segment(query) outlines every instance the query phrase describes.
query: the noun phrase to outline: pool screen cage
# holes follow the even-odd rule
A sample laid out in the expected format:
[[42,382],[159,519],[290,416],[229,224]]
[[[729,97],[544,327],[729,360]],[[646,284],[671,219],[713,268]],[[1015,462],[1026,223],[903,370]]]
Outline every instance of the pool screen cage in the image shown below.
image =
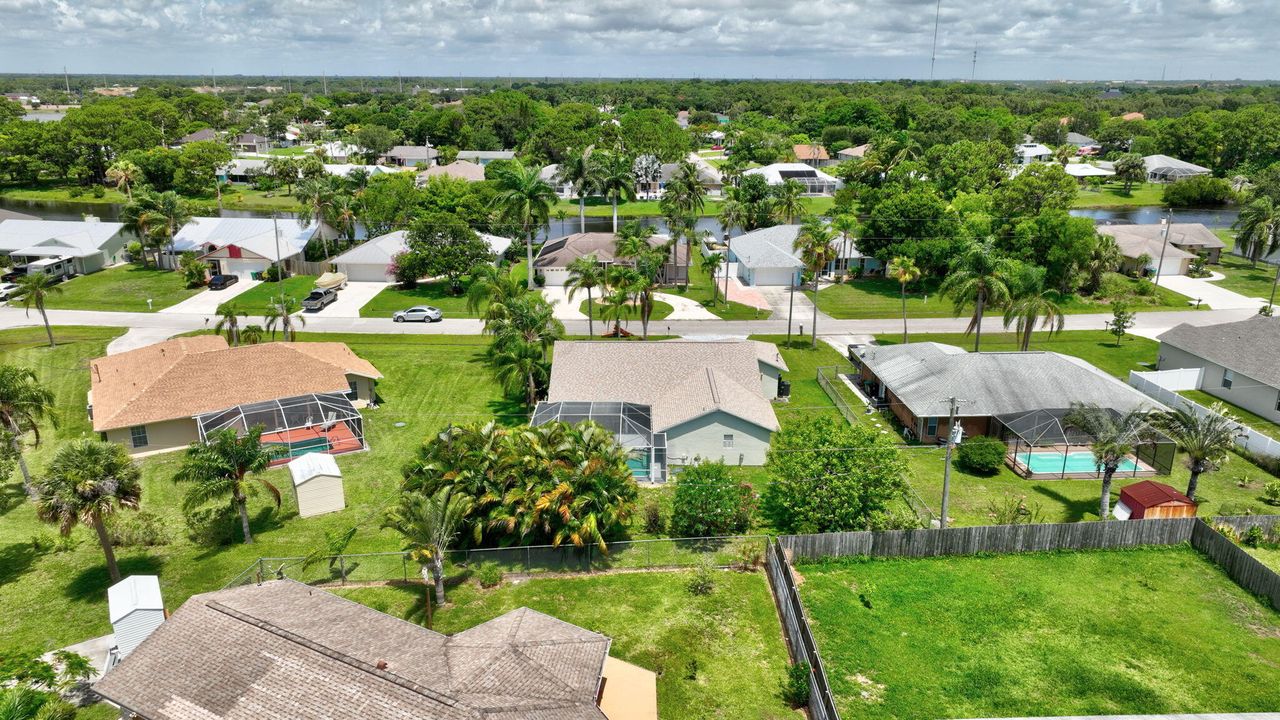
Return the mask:
[[[1072,410],[1066,409],[1043,409],[1020,413],[1012,413],[993,417],[993,434],[1004,442],[1007,448],[1007,460],[1014,470],[1025,477],[1046,478],[1086,478],[1101,477],[1101,471],[1091,463],[1085,470],[1071,463],[1072,457],[1084,453],[1092,454],[1093,436],[1082,430],[1069,425],[1063,420]],[[1154,439],[1137,445],[1134,454],[1138,462],[1129,462],[1115,473],[1113,477],[1139,477],[1170,473],[1176,452],[1176,443],[1158,432]],[[1116,410],[1107,409],[1115,418],[1120,416]],[[1037,459],[1032,469],[1032,455]],[[1051,461],[1047,455],[1055,456]]]
[[201,441],[214,432],[230,428],[242,435],[255,426],[263,427],[262,440],[265,445],[280,446],[280,455],[275,459],[277,464],[310,452],[340,453],[366,449],[361,415],[344,393],[315,393],[275,400],[243,404],[224,410],[195,416]]
[[538,426],[555,421],[576,425],[585,421],[592,421],[614,434],[619,444],[631,451],[632,460],[628,463],[637,479],[652,482],[663,482],[666,478],[666,434],[652,432],[651,406],[627,402],[573,401],[551,402],[539,402],[529,425]]

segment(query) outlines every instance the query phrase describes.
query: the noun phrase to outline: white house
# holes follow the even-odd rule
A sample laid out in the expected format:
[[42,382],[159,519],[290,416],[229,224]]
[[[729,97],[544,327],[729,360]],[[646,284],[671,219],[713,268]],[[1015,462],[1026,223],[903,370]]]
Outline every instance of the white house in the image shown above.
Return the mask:
[[[728,257],[730,263],[736,264],[738,278],[745,286],[777,286],[788,287],[799,281],[804,265],[795,247],[801,225],[778,225],[754,231],[730,239]],[[881,264],[873,258],[861,254],[853,242],[845,243],[838,237],[832,244],[836,251],[836,258],[824,270],[824,275],[834,275],[855,266],[863,270],[876,270]]]
[[[407,249],[407,232],[402,230],[391,232],[369,240],[333,258],[333,262],[339,272],[346,274],[349,280],[360,282],[394,282],[395,278],[390,269],[395,257]],[[496,258],[503,255],[511,243],[511,239],[478,232],[479,237],[489,245]]]
[[1209,174],[1212,170],[1198,165],[1165,155],[1156,154],[1143,157],[1144,164],[1148,180],[1152,182],[1174,182],[1186,178]]
[[108,588],[109,618],[113,628],[116,645],[113,654],[116,661],[128,655],[165,621],[165,610],[157,575],[135,575],[127,577]]
[[315,146],[323,149],[326,159],[339,163],[344,163],[354,156],[366,154],[365,149],[353,144],[340,141],[331,141]]
[[235,275],[247,280],[255,273],[263,272],[276,262],[300,257],[307,243],[321,232],[332,232],[326,225],[314,223],[306,226],[294,218],[238,218],[196,217],[178,231],[172,243],[173,254],[167,254],[166,261],[173,268],[177,254],[190,251],[197,252],[208,265],[210,274]]
[[820,170],[798,162],[792,163],[777,163],[747,170],[742,175],[762,175],[770,186],[782,185],[786,180],[794,180],[804,185],[806,194],[813,195],[828,195],[843,186],[842,182],[836,178]]
[[1040,143],[1029,142],[1018,145],[1015,149],[1018,164],[1027,165],[1039,162],[1046,162],[1053,159],[1054,153],[1052,149]]
[[540,171],[539,175],[540,179],[549,184],[554,188],[557,195],[562,198],[570,198],[574,196],[574,191],[572,183],[567,182],[562,179],[559,174],[560,165],[556,164],[551,164],[543,167]]
[[310,452],[297,457],[288,463],[288,467],[294,487],[299,516],[305,518],[345,509],[345,501],[342,474],[333,456],[323,452]]
[[3,219],[0,223],[0,255],[8,256],[16,267],[30,263],[47,264],[51,261],[64,261],[77,274],[91,273],[122,261],[126,242],[122,223],[101,221],[91,216],[82,221]]

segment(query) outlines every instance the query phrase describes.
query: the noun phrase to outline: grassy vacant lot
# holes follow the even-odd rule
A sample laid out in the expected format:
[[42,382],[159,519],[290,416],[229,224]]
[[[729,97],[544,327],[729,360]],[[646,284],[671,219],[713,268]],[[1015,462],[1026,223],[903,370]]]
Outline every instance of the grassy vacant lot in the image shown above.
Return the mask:
[[420,283],[416,288],[407,290],[394,285],[387,287],[361,308],[360,317],[389,318],[394,312],[418,305],[430,305],[442,310],[445,318],[466,318],[479,317],[478,313],[468,310],[465,294],[456,296],[451,290],[450,284],[446,281]]
[[1164,185],[1157,183],[1134,184],[1129,193],[1125,193],[1121,182],[1105,183],[1100,189],[1096,190],[1086,186],[1080,189],[1074,203],[1075,207],[1153,206],[1163,205],[1163,193]]
[[1115,551],[835,562],[800,566],[805,580],[801,590],[840,710],[846,718],[936,718],[1268,711],[1280,706],[1280,615],[1232,583],[1219,569],[1189,547]]
[[316,275],[295,275],[284,279],[283,282],[263,282],[253,288],[242,293],[231,299],[235,304],[239,306],[243,314],[254,316],[260,316],[273,297],[283,294],[291,296],[300,301],[306,297],[315,286]]
[[1280,440],[1280,425],[1238,406],[1220,399],[1201,390],[1187,390],[1178,392],[1191,400],[1205,406],[1211,406],[1216,403],[1222,403],[1235,416],[1237,420],[1253,429],[1274,439]]
[[125,193],[109,187],[104,188],[105,192],[102,198],[95,197],[88,187],[79,197],[72,197],[70,192],[71,184],[59,181],[40,181],[35,183],[20,185],[8,184],[0,185],[0,195],[14,200],[24,200],[50,202],[72,202],[102,204],[117,204],[126,202],[128,199]]
[[[819,290],[817,297],[819,309],[835,318],[846,319],[861,319],[901,317],[902,307],[899,282],[884,278],[867,278],[833,285]],[[907,314],[909,318],[950,317],[955,315],[953,302],[938,292],[936,282],[910,284],[907,289]],[[1151,304],[1133,304],[1134,311],[1189,310],[1187,297],[1159,286],[1155,290],[1158,300]],[[1072,296],[1059,302],[1066,314],[1110,313],[1110,304]],[[991,314],[998,318],[1000,310]],[[805,292],[812,299],[812,291]]]
[[1270,297],[1276,276],[1277,267],[1264,263],[1258,263],[1256,268],[1249,260],[1223,251],[1219,265],[1212,265],[1208,268],[1221,273],[1226,277],[1215,284],[1247,297],[1254,297],[1266,300]]
[[[203,288],[188,288],[182,276],[176,272],[125,264],[69,280],[59,285],[63,292],[49,295],[45,306],[54,309],[148,312],[166,308],[201,292]],[[153,301],[150,310],[147,305],[148,297]]]
[[[451,589],[450,606],[436,612],[434,629],[453,634],[523,605],[612,637],[611,655],[658,673],[659,714],[663,719],[740,718],[744,720],[769,720],[796,717],[778,697],[778,688],[786,668],[787,655],[773,603],[762,573],[717,572],[715,590],[708,596],[694,596],[687,591],[688,573],[636,573],[562,579],[536,579],[483,591],[472,581]],[[345,590],[339,593],[380,610],[421,624],[423,618],[422,588],[371,588]]]

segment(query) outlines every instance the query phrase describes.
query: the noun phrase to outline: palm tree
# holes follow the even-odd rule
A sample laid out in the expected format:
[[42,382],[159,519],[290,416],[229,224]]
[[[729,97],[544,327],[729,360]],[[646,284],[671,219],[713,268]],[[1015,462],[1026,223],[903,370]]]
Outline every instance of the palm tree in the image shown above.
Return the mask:
[[812,278],[813,288],[813,313],[811,347],[816,348],[816,328],[818,316],[818,303],[819,281],[822,270],[836,258],[836,250],[833,246],[837,233],[825,223],[816,218],[809,218],[802,226],[797,236],[796,244],[801,258]]
[[803,200],[805,189],[804,185],[793,179],[787,179],[777,189],[773,209],[775,217],[787,224],[794,224],[797,218],[801,217],[806,210]]
[[1102,278],[1105,273],[1114,271],[1119,265],[1123,256],[1113,236],[1102,234],[1098,234],[1096,242],[1085,267],[1088,277],[1088,281],[1085,289],[1091,294],[1099,288]]
[[940,287],[940,293],[952,297],[957,317],[972,302],[974,309],[970,323],[965,332],[975,332],[974,353],[980,349],[982,319],[987,306],[1001,306],[1011,298],[1008,280],[1010,273],[1010,262],[999,254],[991,240],[979,242],[972,242],[953,263],[952,270]]
[[1243,429],[1222,403],[1215,403],[1206,415],[1198,415],[1181,408],[1168,412],[1154,415],[1151,420],[1153,426],[1173,440],[1187,454],[1186,463],[1190,472],[1190,476],[1186,492],[1188,498],[1195,500],[1199,476],[1205,472],[1215,470],[1228,461],[1235,444],[1236,439],[1242,435]]
[[1263,195],[1253,200],[1244,207],[1232,227],[1238,231],[1237,241],[1250,259],[1252,266],[1256,267],[1258,260],[1264,256],[1280,250],[1280,206],[1271,197]]
[[715,252],[705,257],[702,262],[703,271],[709,278],[712,289],[712,305],[716,303],[718,296],[718,285],[716,277],[724,265],[724,257],[720,252]]
[[[624,477],[629,452],[620,446],[613,434],[593,422],[585,422],[575,426],[563,427],[564,440],[552,445],[558,456],[557,460],[567,471],[559,483],[539,496],[534,506],[533,522],[551,535],[551,544],[556,547],[568,542],[579,548],[593,544],[607,554],[608,548],[602,529],[625,525],[629,517],[635,490],[634,483],[617,483],[618,476]],[[544,425],[536,429],[551,433],[559,429]]]
[[159,250],[172,242],[178,231],[192,219],[192,211],[189,203],[173,191],[161,193],[147,192],[141,194],[125,206],[121,212],[121,219],[126,229],[138,235],[142,243],[154,251],[159,265]]
[[257,424],[241,436],[232,428],[217,430],[207,436],[204,441],[191,444],[174,478],[175,482],[188,482],[194,484],[183,499],[183,509],[188,510],[197,507],[211,500],[230,496],[240,516],[244,544],[253,543],[247,507],[250,475],[272,495],[277,509],[281,503],[281,492],[270,482],[257,474],[267,469],[272,461],[281,454],[281,446],[262,443],[263,426]]
[[1038,319],[1042,329],[1047,329],[1049,337],[1064,330],[1065,324],[1065,316],[1056,300],[1057,294],[1052,291],[1031,292],[1013,301],[1005,311],[1003,322],[1006,329],[1015,324],[1015,331],[1020,339],[1020,349],[1024,352],[1028,350],[1034,328]]
[[558,166],[557,176],[560,181],[570,185],[578,201],[579,209],[580,232],[585,233],[585,198],[598,184],[600,174],[597,162],[593,157],[594,149],[592,144],[579,151],[570,151]]
[[32,305],[38,310],[45,326],[50,348],[56,347],[54,338],[46,309],[46,301],[50,296],[62,294],[63,289],[52,276],[41,273],[34,273],[21,276],[16,280],[17,288],[14,294],[20,299],[28,317]]
[[1078,147],[1068,144],[1063,144],[1054,149],[1053,154],[1055,161],[1064,166],[1068,165],[1072,157],[1076,156]]
[[348,244],[354,242],[357,218],[357,204],[355,198],[347,194],[337,194],[332,198],[329,210],[331,223],[334,228]]
[[255,324],[253,325],[248,325],[239,331],[239,336],[240,342],[247,345],[251,345],[260,343],[265,334],[264,327]]
[[527,289],[534,290],[534,275],[532,247],[537,231],[548,223],[551,208],[558,200],[553,188],[540,177],[538,168],[528,167],[518,161],[503,165],[494,172],[498,191],[492,201],[503,220],[520,227],[526,239]]
[[219,318],[214,327],[215,333],[225,333],[229,345],[239,345],[240,340],[239,317],[243,314],[237,304],[233,300],[219,304],[216,309],[216,314]]
[[632,172],[638,184],[642,185],[646,193],[651,193],[655,184],[661,179],[661,164],[657,157],[651,154],[643,154],[636,157],[632,165]]
[[[403,536],[405,543],[404,548],[411,558],[419,562],[424,583],[434,587],[436,605],[443,605],[445,601],[444,562],[450,547],[457,538],[459,528],[471,505],[471,499],[460,493],[455,493],[451,487],[443,487],[430,496],[415,492],[404,492],[399,498],[397,504],[387,511],[383,527],[393,529]],[[430,609],[430,597],[427,604]]]
[[301,305],[297,299],[291,296],[282,294],[271,298],[264,314],[266,322],[266,331],[270,332],[273,339],[278,328],[286,341],[292,341],[296,339],[295,322],[304,328],[306,324],[305,316],[300,315]]
[[900,282],[900,292],[903,326],[903,344],[909,343],[908,332],[905,287],[910,283],[917,281],[922,273],[912,258],[905,256],[897,256],[892,259],[886,270],[886,275]]
[[706,186],[702,179],[696,166],[686,160],[679,164],[673,176],[665,188],[663,198],[683,218],[682,229],[686,247],[685,266],[685,287],[687,290],[692,251],[692,240],[695,234],[696,220],[701,214],[705,206]]
[[731,197],[721,203],[718,219],[724,233],[729,233],[735,228],[743,228],[750,222],[751,218],[747,208],[744,204]]
[[628,320],[632,309],[631,296],[624,287],[618,287],[614,286],[611,292],[607,293],[602,299],[602,306],[601,314],[604,321],[613,321],[613,335],[618,338],[622,338],[621,323]]
[[489,359],[494,368],[497,379],[510,392],[520,391],[524,393],[526,405],[531,409],[536,405],[539,386],[549,378],[550,368],[537,344],[521,340],[494,344]]
[[1077,404],[1063,417],[1063,423],[1086,433],[1092,437],[1091,449],[1097,464],[1103,472],[1099,513],[1101,520],[1106,521],[1110,519],[1110,495],[1112,479],[1124,459],[1134,451],[1138,445],[1151,439],[1153,435],[1148,412],[1143,409],[1132,410],[1122,415],[1094,404]]
[[33,369],[6,364],[0,366],[0,425],[8,435],[8,440],[22,472],[25,488],[30,488],[32,479],[22,451],[21,438],[29,433],[32,437],[34,446],[41,442],[39,426],[46,419],[56,428],[58,424],[58,418],[54,411],[57,396],[40,382]]
[[292,194],[292,186],[297,183],[300,171],[300,164],[298,160],[287,156],[274,156],[265,161],[268,174],[279,183],[286,185],[286,194]]
[[859,228],[859,224],[856,215],[849,213],[844,213],[833,216],[830,223],[832,228],[841,236],[840,257],[849,258],[853,255],[853,237]]
[[477,312],[483,307],[485,311],[482,317],[487,324],[505,315],[507,306],[520,297],[528,293],[528,289],[517,280],[509,269],[495,266],[486,263],[474,268],[471,273],[471,282],[467,290],[467,307],[470,312]]
[[1116,158],[1113,165],[1115,178],[1123,183],[1123,192],[1126,196],[1130,193],[1133,183],[1142,181],[1146,176],[1146,170],[1144,161],[1142,156],[1136,153],[1125,153]]
[[105,557],[108,571],[112,583],[120,582],[121,576],[103,519],[120,509],[138,509],[141,497],[140,470],[121,445],[103,440],[84,438],[72,440],[58,449],[44,476],[33,484],[36,515],[44,522],[57,523],[62,536],[69,535],[78,523],[94,528]]
[[[299,182],[296,197],[301,203],[296,215],[298,221],[304,226],[309,226],[312,222],[323,223],[331,216],[334,199],[334,192],[327,179],[310,179]],[[331,257],[326,229],[322,227],[317,230],[325,249],[325,258]]]
[[619,153],[610,153],[602,156],[599,167],[598,190],[610,200],[612,207],[612,229],[613,233],[618,233],[618,214],[617,207],[620,199],[631,201],[635,200],[636,194],[635,189],[636,179],[632,169],[632,163],[623,155]]
[[604,285],[605,279],[604,269],[600,266],[594,253],[572,260],[568,266],[568,279],[565,284],[568,300],[572,301],[577,291],[585,290],[587,294],[588,305],[589,335],[594,336],[594,312],[593,289]]
[[112,164],[107,170],[106,175],[109,180],[113,182],[118,190],[122,188],[126,191],[129,202],[133,200],[132,188],[143,176],[142,170],[134,163],[128,160],[121,159]]

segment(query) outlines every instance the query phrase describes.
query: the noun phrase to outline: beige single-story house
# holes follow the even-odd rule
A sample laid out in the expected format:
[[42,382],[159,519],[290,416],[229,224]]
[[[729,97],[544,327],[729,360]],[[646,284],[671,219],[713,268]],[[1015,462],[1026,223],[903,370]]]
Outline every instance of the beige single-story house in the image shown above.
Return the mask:
[[431,178],[441,176],[464,180],[468,182],[479,182],[485,180],[485,172],[483,166],[466,160],[459,159],[446,165],[435,165],[417,174],[415,183],[420,187],[425,186]]
[[92,273],[125,260],[126,239],[121,222],[104,222],[91,217],[81,221],[46,220],[14,218],[10,219],[0,218],[0,255],[8,256],[15,267],[28,266],[28,272],[45,272],[61,276]]
[[[407,232],[400,229],[369,240],[335,257],[332,261],[338,272],[344,273],[350,281],[365,282],[393,282],[397,279],[391,271],[395,257],[407,250]],[[513,241],[508,238],[478,232],[479,237],[487,243],[494,254],[495,258],[500,258]]]
[[[574,234],[551,240],[543,244],[534,260],[535,271],[543,274],[546,286],[564,286],[569,280],[569,265],[576,259],[590,255],[594,255],[598,264],[604,267],[615,265],[632,265],[631,261],[624,257],[619,257],[616,252],[618,235],[608,232],[588,232]],[[684,275],[687,246],[680,244],[671,249],[669,262],[665,264],[659,280],[662,284],[680,282]],[[670,242],[670,238],[665,235],[652,235],[647,240],[651,247],[657,248]]]
[[1256,315],[1246,320],[1202,326],[1180,324],[1159,336],[1158,370],[1169,370],[1191,368],[1201,369],[1199,389],[1222,400],[1245,409],[1272,422],[1280,423],[1280,318]]
[[[1168,229],[1167,241],[1169,245],[1189,253],[1202,255],[1208,263],[1218,264],[1225,244],[1214,232],[1201,223],[1172,223],[1167,225]],[[1124,224],[1120,225],[1100,225],[1097,232],[1113,236],[1119,244],[1121,237],[1144,243],[1148,246],[1154,241],[1157,248],[1165,242],[1164,230],[1166,226],[1161,224]],[[1158,258],[1158,251],[1154,257]]]
[[633,454],[629,464],[637,479],[660,483],[666,479],[669,467],[690,464],[699,459],[722,460],[733,465],[762,465],[778,423],[771,401],[789,395],[789,387],[780,375],[789,369],[774,344],[755,341],[677,341],[645,342],[557,341],[547,398],[536,409],[531,424],[539,425],[556,420],[575,423],[590,419],[610,429]]
[[222,336],[209,335],[174,339],[90,361],[89,411],[94,430],[104,439],[124,445],[135,456],[184,448],[223,428],[233,428],[242,433],[256,424],[264,427],[263,441],[283,446],[281,462],[310,451],[337,453],[366,449],[359,410],[375,399],[375,384],[382,374],[341,342],[269,343],[231,347]]
[[1098,232],[1114,238],[1122,257],[1118,270],[1125,273],[1155,275],[1158,271],[1161,276],[1185,275],[1196,255],[1179,247],[1171,241],[1166,244],[1160,235],[1160,225],[1103,225],[1098,227]]
[[429,145],[422,146],[406,145],[396,145],[380,157],[388,163],[404,167],[432,166],[436,164],[436,160],[439,155],[439,151]]
[[794,144],[792,147],[792,153],[797,162],[816,168],[834,164],[834,162],[825,147],[821,145],[811,144]]

